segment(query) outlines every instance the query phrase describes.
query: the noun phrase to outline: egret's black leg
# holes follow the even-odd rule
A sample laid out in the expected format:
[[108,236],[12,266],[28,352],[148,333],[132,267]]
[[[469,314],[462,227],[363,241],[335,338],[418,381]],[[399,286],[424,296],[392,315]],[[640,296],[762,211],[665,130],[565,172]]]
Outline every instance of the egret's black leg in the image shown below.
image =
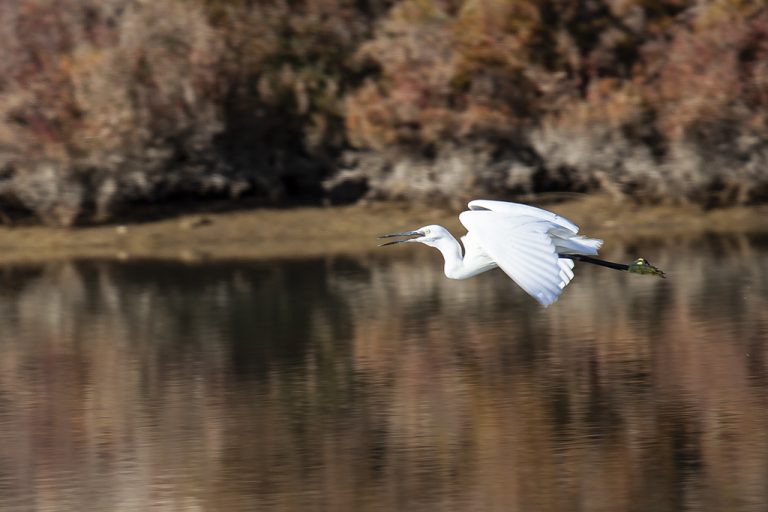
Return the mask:
[[608,261],[590,257],[590,256],[574,254],[558,254],[558,258],[564,258],[571,259],[575,261],[580,261],[610,268],[623,271],[627,271],[629,269],[629,265],[611,262]]
[[664,272],[652,265],[643,258],[639,258],[630,265],[611,262],[584,255],[572,254],[558,254],[558,258],[565,258],[597,265],[622,271],[627,271],[631,273],[654,275],[665,278]]

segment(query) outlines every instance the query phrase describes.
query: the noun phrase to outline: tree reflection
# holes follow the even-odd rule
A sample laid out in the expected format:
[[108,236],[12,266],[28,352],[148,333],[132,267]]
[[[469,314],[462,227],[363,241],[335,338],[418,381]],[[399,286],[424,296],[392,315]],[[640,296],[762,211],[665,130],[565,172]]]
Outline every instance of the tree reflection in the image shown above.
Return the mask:
[[[377,256],[270,262],[239,261],[193,264],[162,262],[70,262],[0,268],[0,366],[0,503],[5,510],[161,509],[292,510],[758,510],[767,499],[768,426],[765,341],[768,330],[768,252],[765,240],[737,237],[660,246],[652,259],[671,275],[664,281],[581,267],[573,284],[554,307],[543,310],[498,272],[462,282],[446,281],[431,253],[406,253],[396,260]],[[609,259],[633,257],[617,250]]]

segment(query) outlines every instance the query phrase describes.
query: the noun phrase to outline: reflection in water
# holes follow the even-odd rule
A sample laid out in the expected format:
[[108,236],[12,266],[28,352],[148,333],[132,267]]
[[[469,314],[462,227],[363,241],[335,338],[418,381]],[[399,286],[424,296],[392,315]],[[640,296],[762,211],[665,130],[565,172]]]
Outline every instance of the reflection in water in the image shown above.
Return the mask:
[[[86,262],[0,268],[0,508],[4,510],[400,510],[583,511],[762,510],[768,501],[768,242],[734,237],[660,249],[648,256],[671,276],[661,280],[581,266],[573,284],[552,308],[542,309],[498,271],[460,282],[444,279],[438,255],[420,251],[347,259],[199,264]],[[637,255],[632,247],[605,257],[625,260]]]

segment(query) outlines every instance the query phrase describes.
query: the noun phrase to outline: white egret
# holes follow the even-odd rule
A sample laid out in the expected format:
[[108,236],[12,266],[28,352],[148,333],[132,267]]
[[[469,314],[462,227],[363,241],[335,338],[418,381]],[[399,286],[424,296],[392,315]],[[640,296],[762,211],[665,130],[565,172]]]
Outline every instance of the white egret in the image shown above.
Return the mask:
[[574,260],[586,262],[635,273],[663,276],[665,275],[641,257],[630,265],[609,262],[590,257],[596,254],[604,241],[579,235],[578,226],[563,217],[551,212],[527,205],[493,200],[474,200],[469,203],[470,210],[462,212],[458,217],[468,232],[461,237],[465,250],[446,228],[438,225],[428,225],[416,230],[384,235],[378,238],[411,237],[381,244],[383,246],[407,242],[418,242],[438,249],[445,259],[444,272],[447,277],[453,279],[465,279],[499,267],[529,294],[545,307],[551,305],[573,278]]

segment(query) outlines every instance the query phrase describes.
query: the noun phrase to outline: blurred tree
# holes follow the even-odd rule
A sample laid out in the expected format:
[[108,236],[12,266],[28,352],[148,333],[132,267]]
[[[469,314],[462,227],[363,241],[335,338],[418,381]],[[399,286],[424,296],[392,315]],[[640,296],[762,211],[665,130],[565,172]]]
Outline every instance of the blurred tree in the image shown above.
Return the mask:
[[0,47],[6,57],[0,64],[0,207],[31,212],[44,222],[66,225],[85,220],[109,218],[119,208],[136,201],[160,201],[175,197],[236,197],[245,193],[275,200],[321,196],[329,178],[364,180],[372,197],[412,197],[421,193],[454,197],[461,194],[607,190],[625,197],[654,201],[697,201],[711,206],[768,200],[767,86],[768,6],[757,0],[165,0],[150,2],[131,0],[20,0],[0,3]]

